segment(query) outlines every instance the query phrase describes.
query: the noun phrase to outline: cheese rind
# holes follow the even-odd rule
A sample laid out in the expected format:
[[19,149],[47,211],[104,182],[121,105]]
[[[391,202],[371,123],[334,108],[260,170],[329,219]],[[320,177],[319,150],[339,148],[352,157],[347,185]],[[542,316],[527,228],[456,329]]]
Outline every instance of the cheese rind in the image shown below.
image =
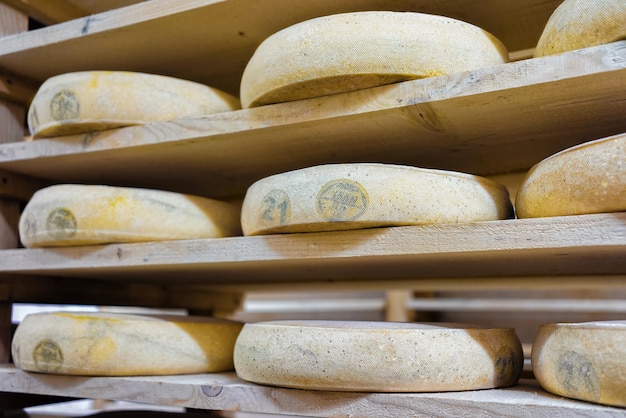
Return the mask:
[[538,42],[535,52],[535,57],[547,56],[564,52],[613,42],[626,39],[626,0],[565,0],[558,6],[549,19]]
[[207,198],[157,190],[123,187],[88,185],[68,185],[51,186],[37,191],[26,205],[19,222],[19,233],[22,244],[27,247],[88,245],[95,244],[172,240],[183,239],[216,238],[241,234],[238,206]]
[[311,19],[286,28],[270,36],[260,44],[245,68],[241,82],[241,101],[244,108],[308,98],[366,88],[407,80],[454,73],[501,64],[508,61],[507,49],[494,36],[471,24],[446,17],[412,12],[369,11],[331,15]]
[[386,164],[367,163],[321,165],[275,175],[257,181],[248,188],[243,202],[241,216],[242,228],[245,235],[280,233],[328,231],[390,226],[443,223],[460,223],[503,219],[512,216],[512,207],[507,188],[488,179],[463,173]]
[[519,218],[545,217],[626,211],[626,133],[588,142],[562,151],[543,160],[530,169],[521,184],[516,197],[516,213]]
[[32,101],[28,114],[28,126],[33,137],[48,137],[84,133],[150,122],[160,122],[239,109],[240,105],[238,98],[217,89],[195,82],[160,75],[121,71],[86,71],[63,74],[49,78],[40,87]]
[[168,315],[144,315],[98,312],[53,312],[27,315],[19,325],[12,340],[12,354],[15,365],[23,370],[53,374],[103,376],[159,375],[215,372],[233,369],[232,353],[235,341],[242,327],[242,323],[211,318]]
[[240,378],[257,383],[303,389],[378,392],[425,392],[471,390],[508,386],[516,383],[521,372],[523,361],[521,345],[513,329],[491,329],[454,324],[426,324],[358,321],[272,321],[245,324],[235,344],[234,355],[235,370]]
[[534,339],[532,350],[532,364],[534,375],[544,389],[555,394],[576,399],[608,405],[626,407],[626,321],[604,321],[581,323],[565,323],[547,324],[540,327]]

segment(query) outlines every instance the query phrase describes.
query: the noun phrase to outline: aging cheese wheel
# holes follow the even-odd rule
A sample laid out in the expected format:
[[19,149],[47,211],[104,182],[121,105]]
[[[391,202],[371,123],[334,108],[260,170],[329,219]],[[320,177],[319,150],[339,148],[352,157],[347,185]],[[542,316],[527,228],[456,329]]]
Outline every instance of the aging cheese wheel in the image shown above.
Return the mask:
[[86,71],[64,74],[52,77],[44,82],[36,93],[28,112],[28,124],[31,134],[35,137],[49,137],[98,131],[118,127],[171,120],[233,110],[240,108],[240,103],[238,99],[226,93],[202,84],[170,77],[150,74],[120,71]]
[[240,235],[239,207],[228,203],[206,198],[156,190],[121,187],[88,185],[55,185],[37,191],[25,207],[19,222],[20,239],[25,247],[84,245],[114,243],[206,238]]
[[543,325],[538,330],[532,348],[532,367],[536,378],[543,388],[550,392],[563,396],[608,405],[626,407],[626,321],[606,321],[579,323],[560,323]]
[[523,358],[521,345],[513,329],[490,329],[454,324],[429,324],[353,321],[271,321],[245,324],[235,344],[234,355],[235,370],[242,379],[262,384],[316,390],[384,392],[426,392],[472,390],[515,385],[522,370]]
[[564,0],[550,17],[538,42],[535,52],[536,57],[551,55],[582,48],[614,42],[620,40],[626,39],[626,0]]
[[311,19],[286,28],[272,35],[262,42],[249,61],[243,74],[240,91],[243,108],[308,98],[377,86],[402,81],[466,71],[507,62],[508,53],[502,43],[489,33],[468,23],[446,17],[410,12],[371,11],[339,14]]
[[544,217],[626,211],[626,133],[589,142],[564,150],[545,159],[533,167],[527,174],[518,191],[515,205],[518,218]]
[[510,217],[513,211],[507,189],[503,186],[485,178],[462,173],[395,165],[372,163],[356,163],[352,164],[334,164],[311,167],[271,176],[257,181],[249,187],[244,199],[241,216],[242,228],[245,235],[343,230],[385,226],[443,223],[456,223],[495,220]]
[[27,315],[19,325],[15,333],[12,344],[12,355],[16,366],[24,370],[52,374],[113,376],[182,374],[224,371],[233,369],[233,346],[243,324],[237,322],[203,317],[167,315],[143,315],[99,312],[54,312]]

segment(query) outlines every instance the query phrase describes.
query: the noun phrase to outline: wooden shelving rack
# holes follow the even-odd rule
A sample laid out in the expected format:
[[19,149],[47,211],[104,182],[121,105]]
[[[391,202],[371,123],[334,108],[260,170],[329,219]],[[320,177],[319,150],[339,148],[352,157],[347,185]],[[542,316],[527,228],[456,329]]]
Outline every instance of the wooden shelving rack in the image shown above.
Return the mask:
[[[597,288],[622,289],[626,288],[626,214],[620,213],[454,225],[397,227],[357,231],[28,250],[20,248],[16,231],[20,208],[35,190],[49,184],[70,182],[150,187],[238,201],[252,181],[278,172],[324,163],[373,161],[457,170],[498,178],[516,178],[536,162],[568,146],[626,131],[626,40],[536,60],[531,54],[542,28],[559,1],[525,0],[444,1],[316,0],[295,3],[287,0],[191,0],[183,2],[152,0],[27,31],[25,15],[12,9],[19,0],[0,2],[3,35],[0,48],[0,308],[0,392],[133,401],[193,408],[320,416],[499,415],[516,416],[626,416],[626,410],[564,399],[544,392],[532,378],[508,389],[436,394],[371,394],[307,391],[265,387],[244,382],[233,373],[164,377],[90,378],[26,374],[9,363],[11,305],[18,302],[180,307],[211,314],[235,310],[246,290],[338,290],[351,288],[440,290]],[[406,82],[366,90],[191,119],[129,127],[93,134],[31,141],[24,133],[25,108],[40,83],[52,75],[73,71],[99,69],[142,71],[170,75],[202,82],[237,94],[240,74],[256,46],[271,33],[304,19],[343,11],[388,9],[391,4],[395,10],[419,11],[461,18],[492,32],[506,44],[515,59],[509,64],[446,76]]]

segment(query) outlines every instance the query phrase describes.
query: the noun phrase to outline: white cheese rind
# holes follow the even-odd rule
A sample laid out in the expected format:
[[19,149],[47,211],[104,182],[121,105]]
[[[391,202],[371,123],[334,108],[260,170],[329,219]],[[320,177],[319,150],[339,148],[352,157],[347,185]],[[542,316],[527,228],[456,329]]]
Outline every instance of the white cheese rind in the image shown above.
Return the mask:
[[271,321],[245,324],[237,340],[234,351],[235,370],[240,378],[257,383],[278,386],[317,390],[383,392],[426,392],[472,390],[507,386],[516,384],[522,369],[523,359],[521,345],[513,329],[491,329],[453,324],[429,324],[352,321]]
[[27,247],[88,245],[97,244],[211,238],[240,235],[239,206],[207,198],[164,191],[136,188],[90,185],[55,185],[37,191],[26,205],[19,222],[19,233],[22,244]]
[[516,213],[519,218],[526,218],[560,216],[626,211],[626,134],[617,135],[592,141],[564,150],[543,160],[530,169],[521,184],[516,197]]
[[626,407],[626,321],[603,321],[583,323],[565,323],[547,324],[540,327],[535,337],[532,349],[532,364],[534,375],[543,388],[552,393],[571,398],[607,405]]
[[303,99],[365,88],[402,81],[454,73],[505,63],[508,59],[508,53],[500,41],[490,34],[471,24],[446,17],[412,12],[368,11],[325,16],[304,21],[284,29],[272,35],[262,42],[249,61],[243,73],[240,90],[242,106],[246,108],[267,104]]
[[538,42],[535,52],[536,57],[551,55],[573,50],[609,43],[626,39],[626,0],[565,0],[558,6],[549,19]]
[[154,375],[200,373],[231,370],[233,366],[232,354],[235,341],[243,325],[237,322],[210,318],[167,315],[138,315],[97,312],[54,312],[27,315],[19,325],[12,340],[12,354],[15,365],[24,370],[43,373],[72,375],[111,376]]
[[329,231],[388,226],[447,223],[462,223],[503,219],[512,216],[512,206],[506,187],[488,179],[463,173],[386,164],[368,163],[336,164],[316,166],[275,175],[259,180],[249,187],[243,201],[241,217],[242,228],[245,235],[280,233]]
[[240,103],[238,98],[217,89],[195,82],[160,75],[122,71],[86,71],[63,74],[49,78],[40,86],[29,108],[28,117],[28,126],[31,134],[36,138],[94,132],[112,128],[193,117],[239,109]]

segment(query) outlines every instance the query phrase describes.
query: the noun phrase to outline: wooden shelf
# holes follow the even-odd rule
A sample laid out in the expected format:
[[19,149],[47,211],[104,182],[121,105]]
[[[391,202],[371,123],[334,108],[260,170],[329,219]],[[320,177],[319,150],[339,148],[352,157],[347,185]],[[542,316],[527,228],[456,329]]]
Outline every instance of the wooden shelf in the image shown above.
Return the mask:
[[56,376],[24,372],[9,365],[0,365],[0,391],[16,392],[85,398],[105,399],[178,406],[200,409],[210,409],[249,412],[319,416],[403,417],[420,415],[431,416],[467,416],[472,414],[519,417],[526,416],[546,417],[597,416],[625,417],[626,410],[567,399],[552,395],[542,390],[534,380],[524,379],[517,386],[503,389],[442,393],[362,393],[311,391],[262,386],[243,381],[233,373],[173,376],[139,377],[90,377]]

